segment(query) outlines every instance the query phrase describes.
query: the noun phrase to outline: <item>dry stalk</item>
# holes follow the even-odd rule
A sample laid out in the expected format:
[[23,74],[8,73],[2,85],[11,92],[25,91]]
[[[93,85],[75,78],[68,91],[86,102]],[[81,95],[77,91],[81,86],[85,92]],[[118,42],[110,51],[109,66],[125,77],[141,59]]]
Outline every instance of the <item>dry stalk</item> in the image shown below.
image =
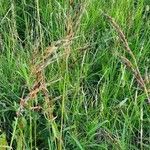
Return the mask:
[[[33,86],[28,94],[25,98],[20,100],[20,106],[18,111],[17,114],[19,116],[24,107],[28,102],[30,99],[34,99],[41,90],[44,93],[46,101],[47,99],[48,101],[48,91],[46,87],[44,71],[47,66],[51,63],[51,57],[54,53],[56,51],[60,48],[65,48],[66,50],[64,53],[64,55],[68,54],[69,56],[70,46],[72,42],[76,37],[74,37],[74,33],[75,29],[73,26],[75,26],[70,16],[67,22],[67,33],[66,37],[60,40],[54,42],[49,46],[46,48],[42,57],[40,56],[39,55],[37,51],[39,50],[37,48],[36,51],[35,55],[33,55],[34,59],[32,59],[32,63],[33,63],[31,70],[31,75],[35,77],[35,81]],[[35,64],[37,58],[41,59],[39,60],[41,61],[37,64]],[[81,18],[81,16],[77,16],[80,18]],[[80,20],[79,18],[78,20]]]
[[[24,110],[30,100],[34,100],[37,96],[38,93],[41,92],[44,94],[45,103],[44,104],[44,113],[45,113],[47,117],[51,122],[52,129],[57,142],[61,145],[57,148],[62,149],[63,138],[62,135],[62,129],[61,130],[61,134],[59,134],[59,133],[56,122],[55,123],[55,118],[53,114],[54,104],[51,102],[54,102],[50,99],[49,94],[49,92],[46,85],[47,85],[45,79],[45,74],[44,72],[46,67],[52,62],[53,54],[59,50],[57,49],[64,48],[65,50],[63,54],[67,56],[65,57],[68,58],[70,54],[71,49],[71,45],[74,38],[74,34],[79,26],[81,18],[81,17],[83,13],[79,14],[81,15],[77,15],[76,13],[76,19],[73,23],[73,20],[70,14],[68,14],[67,24],[66,22],[67,27],[66,36],[62,39],[52,43],[52,44],[45,49],[44,53],[40,54],[38,48],[36,48],[35,52],[32,57],[33,57],[31,65],[31,74],[34,78],[35,81],[34,82],[33,86],[30,90],[26,97],[20,99],[20,105],[18,110],[16,114],[18,118]],[[38,110],[42,108],[39,106],[29,108],[32,110]],[[63,122],[63,116],[62,119],[61,128],[62,128]],[[70,6],[72,2],[73,4],[73,1],[70,1]],[[57,136],[56,134],[57,131]],[[38,63],[37,61],[38,59]]]
[[[20,105],[19,109],[17,113],[17,116],[21,115],[20,114],[23,110],[23,109],[27,104],[30,99],[35,99],[38,93],[41,91],[44,93],[45,100],[48,101],[49,97],[48,91],[46,85],[44,71],[46,67],[51,63],[49,63],[50,61],[48,60],[52,59],[50,57],[54,52],[55,51],[59,49],[59,48],[63,48],[64,47],[70,43],[70,40],[73,40],[73,38],[68,39],[68,37],[65,38],[61,40],[59,40],[55,42],[50,46],[45,49],[45,52],[42,58],[40,59],[42,59],[39,64],[34,64],[32,69],[31,67],[31,72],[32,76],[36,77],[35,78],[35,81],[33,85],[33,86],[30,91],[26,97],[20,100]],[[35,62],[34,60],[33,62]]]
[[88,3],[86,1],[81,3],[80,3],[78,7],[79,8],[75,10],[75,15],[73,17],[73,21],[74,25],[73,23],[74,28],[74,32],[77,32],[80,25],[81,20],[84,13],[86,7]]
[[141,76],[140,78],[138,71],[137,73],[136,67],[135,69],[132,63],[130,62],[132,61],[129,61],[126,57],[120,56],[121,59],[124,64],[130,69],[137,80],[137,81],[142,88],[144,88],[144,83],[142,78],[141,80]]
[[[48,47],[47,47],[42,55],[38,56],[38,53],[32,57],[36,59],[34,59],[32,60],[33,64],[31,68],[31,74],[34,78],[35,80],[33,86],[26,97],[22,99],[20,99],[20,106],[17,113],[18,118],[25,107],[28,103],[28,101],[36,98],[38,93],[43,91],[46,106],[45,111],[45,113],[48,118],[52,123],[52,130],[56,130],[52,132],[54,132],[55,133],[57,129],[58,131],[57,126],[55,120],[56,117],[54,117],[53,112],[54,105],[50,99],[49,94],[49,92],[47,88],[45,78],[45,74],[44,72],[46,67],[52,62],[53,54],[59,51],[57,50],[61,48],[65,49],[63,55],[68,56],[65,58],[68,58],[70,54],[71,48],[72,47],[70,47],[74,38],[77,38],[73,36],[76,34],[74,34],[79,26],[82,14],[84,12],[76,14],[76,20],[73,20],[71,16],[71,14],[68,14],[66,26],[67,27],[66,36],[62,39],[54,42]],[[56,138],[58,141],[60,147],[59,147],[61,150],[63,141],[62,139],[62,135],[60,135],[58,134]],[[39,109],[41,107],[35,106],[37,107],[31,107],[31,110]],[[37,64],[36,60],[38,57],[39,62]],[[63,123],[63,117],[62,119],[62,125]],[[70,6],[73,1],[71,1]],[[61,132],[62,134],[62,130],[61,128]],[[38,50],[39,49],[35,50],[38,51]]]
[[125,50],[131,57],[133,61],[133,63],[128,59],[125,57],[121,56],[121,60],[124,62],[127,67],[131,69],[132,72],[135,77],[135,78],[139,84],[142,88],[146,95],[148,99],[148,103],[150,103],[150,97],[148,91],[149,91],[143,78],[139,69],[138,64],[136,58],[131,49],[129,46],[127,39],[125,35],[120,27],[115,21],[112,17],[105,13],[103,13],[104,17],[105,15],[106,17],[110,22],[114,28],[117,32],[119,36],[119,37],[123,44],[125,48]]
[[[79,5],[78,3],[78,9],[75,8],[75,2],[72,0],[70,0],[69,3],[69,9],[67,13],[66,24],[66,37],[68,37],[68,39],[72,38],[76,35],[75,34],[78,30],[80,23],[82,17],[84,12],[85,4],[81,4]],[[68,44],[65,48],[66,59],[67,58],[68,58],[70,54],[71,50],[71,44],[73,43]],[[71,13],[72,9],[74,13],[73,12],[73,16],[72,17]]]

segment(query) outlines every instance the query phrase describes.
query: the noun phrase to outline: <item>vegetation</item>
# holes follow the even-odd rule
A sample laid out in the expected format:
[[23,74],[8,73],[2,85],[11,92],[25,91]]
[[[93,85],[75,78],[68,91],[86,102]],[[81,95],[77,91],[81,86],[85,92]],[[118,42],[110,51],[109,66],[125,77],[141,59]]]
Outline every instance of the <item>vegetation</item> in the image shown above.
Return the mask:
[[150,145],[150,37],[150,5],[149,0],[62,0],[0,0],[0,150],[12,149],[23,150],[41,149],[58,150],[64,149],[69,150],[101,150],[105,149],[134,150],[139,149],[148,150]]

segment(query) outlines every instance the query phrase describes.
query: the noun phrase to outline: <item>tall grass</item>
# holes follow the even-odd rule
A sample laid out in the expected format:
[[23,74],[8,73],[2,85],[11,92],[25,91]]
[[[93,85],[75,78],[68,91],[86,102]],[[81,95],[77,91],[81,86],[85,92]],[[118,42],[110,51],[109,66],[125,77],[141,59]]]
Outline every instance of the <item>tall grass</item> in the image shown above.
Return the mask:
[[[47,149],[51,150],[72,149],[82,150],[90,149],[94,150],[109,149],[119,149],[123,150],[130,149],[139,149],[148,150],[150,143],[150,121],[149,117],[150,111],[148,101],[150,90],[150,50],[150,27],[150,5],[149,0],[120,0],[116,1],[112,0],[107,1],[101,0],[69,0],[24,0],[20,1],[12,0],[1,0],[0,3],[0,103],[0,149],[15,149],[19,150],[24,149]],[[124,38],[120,37],[120,32],[123,34]],[[126,53],[128,47],[131,52]],[[107,17],[102,12],[108,13]],[[119,31],[114,28],[119,26]],[[123,46],[121,41],[127,44]],[[144,86],[142,87],[138,77]]]

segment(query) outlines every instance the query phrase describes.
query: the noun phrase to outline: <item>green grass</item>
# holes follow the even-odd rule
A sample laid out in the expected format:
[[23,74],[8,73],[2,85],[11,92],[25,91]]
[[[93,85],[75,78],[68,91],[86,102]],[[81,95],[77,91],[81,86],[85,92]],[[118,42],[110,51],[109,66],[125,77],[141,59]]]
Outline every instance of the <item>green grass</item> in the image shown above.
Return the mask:
[[[148,82],[146,86],[150,89],[150,8],[150,4],[149,0],[88,0],[75,0],[73,6],[71,7],[68,0],[23,0],[19,1],[15,0],[1,0],[0,3],[0,150],[6,149],[29,150],[36,149],[51,150],[60,149],[73,150],[100,150],[107,149],[132,150],[140,149],[146,150],[150,149],[150,106],[147,102],[147,96],[137,82],[133,74],[117,55],[121,55],[130,59],[130,55],[126,54],[125,49],[120,40],[118,34],[109,21],[102,13],[103,11],[110,15],[119,25],[123,31],[134,54],[141,74],[143,79],[147,78]],[[35,79],[31,74],[32,69],[31,62],[35,58],[35,64],[39,63],[45,48],[55,41],[63,40],[67,33],[67,21],[70,16],[72,20],[76,12],[80,19],[76,19],[72,28],[75,28],[75,33],[71,45],[59,48],[55,53],[50,63],[44,70],[45,78],[50,99],[52,103],[49,109],[48,105],[49,103],[45,101],[43,93],[39,92],[36,98],[28,102],[29,106],[24,108],[20,116],[17,117],[16,113],[20,106],[20,98],[24,98],[29,92],[33,86]],[[35,106],[39,106],[43,109],[37,110],[31,110]],[[38,57],[34,54],[39,46],[39,53]],[[53,108],[53,118],[49,116]],[[83,8],[83,11],[79,11],[80,4]],[[81,50],[84,46],[88,46],[85,50]],[[69,51],[70,49],[70,55],[65,53]]]

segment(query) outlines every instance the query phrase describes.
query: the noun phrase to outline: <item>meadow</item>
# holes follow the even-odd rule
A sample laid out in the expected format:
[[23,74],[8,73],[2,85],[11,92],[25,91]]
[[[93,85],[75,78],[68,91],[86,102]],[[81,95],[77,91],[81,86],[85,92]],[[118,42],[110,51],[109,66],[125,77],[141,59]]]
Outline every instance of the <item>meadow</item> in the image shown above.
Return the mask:
[[101,150],[150,150],[150,0],[19,0],[0,0],[0,150]]

